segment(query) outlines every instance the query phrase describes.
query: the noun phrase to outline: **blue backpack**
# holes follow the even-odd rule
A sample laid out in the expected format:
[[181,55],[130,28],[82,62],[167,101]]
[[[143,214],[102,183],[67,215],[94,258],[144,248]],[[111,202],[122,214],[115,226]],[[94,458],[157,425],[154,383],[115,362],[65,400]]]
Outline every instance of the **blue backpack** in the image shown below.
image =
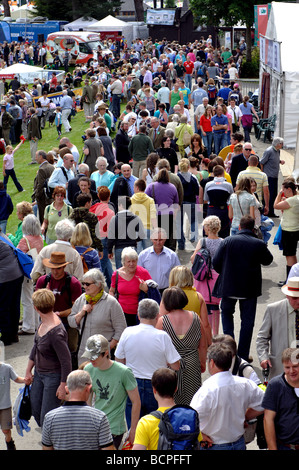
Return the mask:
[[18,260],[19,265],[23,273],[27,278],[31,279],[31,272],[33,268],[34,264],[32,257],[25,253],[21,250],[20,249],[15,247],[11,241],[1,236],[0,235],[0,240],[9,245],[13,250]]
[[157,450],[195,450],[198,445],[198,437],[200,433],[198,412],[188,405],[176,405],[163,412],[156,410],[150,413],[160,420],[159,427],[159,437]]

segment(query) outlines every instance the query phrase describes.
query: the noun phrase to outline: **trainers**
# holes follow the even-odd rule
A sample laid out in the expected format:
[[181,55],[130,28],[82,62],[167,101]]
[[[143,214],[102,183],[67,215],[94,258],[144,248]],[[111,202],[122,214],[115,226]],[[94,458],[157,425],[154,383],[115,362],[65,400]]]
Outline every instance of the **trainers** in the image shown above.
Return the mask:
[[11,440],[7,442],[6,440],[6,442],[7,450],[16,450],[15,444],[12,438]]

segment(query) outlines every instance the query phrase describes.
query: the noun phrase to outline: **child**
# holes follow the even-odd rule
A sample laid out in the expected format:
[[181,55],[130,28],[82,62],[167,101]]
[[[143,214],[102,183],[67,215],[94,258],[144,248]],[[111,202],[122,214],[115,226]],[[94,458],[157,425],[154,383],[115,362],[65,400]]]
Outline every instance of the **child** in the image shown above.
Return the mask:
[[25,379],[17,375],[12,366],[3,362],[0,362],[0,424],[3,434],[4,432],[7,450],[16,450],[15,444],[11,434],[12,424],[12,408],[10,394],[10,379],[17,383],[25,384]]
[[56,110],[55,123],[57,130],[58,134],[58,138],[57,138],[58,140],[61,135],[62,122],[62,118],[61,107],[57,107]]
[[24,141],[22,139],[19,144],[13,149],[12,145],[7,145],[6,148],[6,152],[3,158],[3,173],[4,179],[3,181],[5,189],[7,188],[7,183],[10,175],[18,191],[21,192],[25,191],[19,182],[16,176],[14,169],[14,155],[16,151],[20,148]]

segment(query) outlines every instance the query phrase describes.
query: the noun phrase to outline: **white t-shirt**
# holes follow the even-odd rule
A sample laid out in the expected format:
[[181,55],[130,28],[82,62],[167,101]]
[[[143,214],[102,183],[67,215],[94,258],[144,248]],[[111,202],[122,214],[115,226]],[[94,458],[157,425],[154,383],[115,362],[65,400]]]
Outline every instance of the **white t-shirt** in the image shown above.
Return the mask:
[[181,359],[170,338],[166,332],[157,329],[153,326],[141,323],[138,325],[126,328],[122,334],[115,353],[116,358],[122,359],[126,359],[126,365],[132,370],[135,377],[145,379],[151,380],[153,373],[158,369],[174,363]]

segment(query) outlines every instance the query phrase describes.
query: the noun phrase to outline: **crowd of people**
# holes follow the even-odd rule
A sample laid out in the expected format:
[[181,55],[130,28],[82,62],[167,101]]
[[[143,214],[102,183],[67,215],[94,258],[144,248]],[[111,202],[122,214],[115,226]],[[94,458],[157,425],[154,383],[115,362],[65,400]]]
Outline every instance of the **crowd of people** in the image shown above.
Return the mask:
[[[199,415],[198,449],[246,449],[245,424],[261,417],[265,424],[259,432],[265,437],[264,449],[293,449],[299,446],[295,392],[299,379],[299,366],[296,349],[296,316],[299,298],[299,283],[296,253],[299,234],[299,200],[296,181],[291,177],[284,180],[280,191],[278,185],[283,139],[275,138],[260,159],[256,154],[250,139],[254,117],[260,119],[247,94],[244,98],[237,80],[244,42],[234,51],[213,47],[210,38],[181,46],[175,42],[135,39],[129,49],[124,42],[115,61],[110,62],[98,52],[98,61],[89,67],[77,67],[59,83],[54,73],[49,82],[36,80],[31,89],[12,80],[1,104],[0,126],[4,145],[3,179],[0,183],[0,322],[1,340],[6,348],[25,335],[32,335],[33,340],[24,377],[20,377],[9,364],[0,363],[0,423],[8,449],[15,449],[12,433],[9,379],[31,386],[32,415],[42,431],[43,449],[111,449],[157,450],[160,418],[152,414],[157,408],[163,413],[173,406],[191,406]],[[280,282],[285,299],[268,306],[256,343],[261,370],[270,370],[270,383],[266,389],[254,370],[250,353],[258,299],[262,294],[262,267],[271,265],[273,258],[268,242],[274,217],[281,217],[276,237],[286,260],[286,278]],[[19,192],[24,191],[14,172],[14,154],[22,145],[22,134],[30,141],[31,165],[37,164],[31,202],[24,201],[15,206],[19,222],[15,234],[7,233],[7,222],[14,209],[6,184],[10,175]],[[82,155],[70,136],[79,105],[84,116]],[[42,149],[42,132],[48,122],[57,127],[59,144],[48,151]],[[12,248],[28,253],[34,262],[30,277],[25,277]],[[240,309],[241,323],[239,339],[235,340],[234,315],[237,302]],[[51,106],[51,90],[64,92],[59,107]],[[181,256],[191,245],[192,249],[187,263],[182,263]],[[82,85],[82,95],[78,104],[73,88]],[[202,381],[204,371],[209,371],[210,377]],[[15,108],[21,113],[14,119]]]

